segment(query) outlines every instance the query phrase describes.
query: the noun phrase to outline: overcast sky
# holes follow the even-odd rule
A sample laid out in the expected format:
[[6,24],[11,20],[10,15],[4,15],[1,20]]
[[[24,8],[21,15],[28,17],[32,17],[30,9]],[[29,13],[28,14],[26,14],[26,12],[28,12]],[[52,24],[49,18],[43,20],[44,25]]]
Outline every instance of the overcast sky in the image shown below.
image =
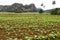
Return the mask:
[[[55,8],[56,7],[60,7],[60,0],[55,0],[56,1],[56,5],[53,6],[52,3],[52,1],[55,1],[53,0],[0,0],[0,5],[10,5],[14,3],[21,3],[25,5],[25,4],[29,4],[34,3],[37,8],[41,7],[42,8],[46,10],[47,9]],[[45,8],[44,8],[40,6],[42,3],[44,4]]]

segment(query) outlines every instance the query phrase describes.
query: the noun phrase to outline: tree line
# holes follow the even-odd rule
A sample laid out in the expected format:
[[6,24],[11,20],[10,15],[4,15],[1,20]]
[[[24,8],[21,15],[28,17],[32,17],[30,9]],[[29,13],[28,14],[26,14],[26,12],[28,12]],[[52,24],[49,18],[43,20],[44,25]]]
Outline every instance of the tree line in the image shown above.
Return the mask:
[[[21,4],[17,3],[15,3],[11,5],[4,5],[6,6],[0,5],[0,12],[15,12],[19,13],[24,12],[35,12],[44,13],[44,10],[41,8],[40,9],[36,8],[34,4],[26,5]],[[53,9],[49,12],[53,15],[57,15],[58,14],[59,16],[60,12],[60,8],[55,8]],[[55,5],[57,3],[54,1],[53,0],[52,5]],[[43,7],[45,8],[44,4],[42,2],[41,7]]]
[[37,9],[34,4],[26,5],[21,4],[17,3],[15,3],[11,5],[6,5],[4,6],[0,5],[0,12],[20,12],[18,13],[23,12],[36,12],[37,10]]

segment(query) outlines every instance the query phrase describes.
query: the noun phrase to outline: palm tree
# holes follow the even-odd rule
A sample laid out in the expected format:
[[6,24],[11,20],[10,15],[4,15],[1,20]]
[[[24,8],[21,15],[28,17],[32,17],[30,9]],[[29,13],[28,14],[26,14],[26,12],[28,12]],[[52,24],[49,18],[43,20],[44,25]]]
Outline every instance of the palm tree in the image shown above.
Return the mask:
[[52,1],[53,8],[55,8],[56,1],[54,1],[56,0]]
[[40,5],[43,6],[43,3]]
[[42,2],[41,6],[44,8],[45,8],[44,4]]
[[57,2],[53,1],[52,4],[55,5],[56,3]]

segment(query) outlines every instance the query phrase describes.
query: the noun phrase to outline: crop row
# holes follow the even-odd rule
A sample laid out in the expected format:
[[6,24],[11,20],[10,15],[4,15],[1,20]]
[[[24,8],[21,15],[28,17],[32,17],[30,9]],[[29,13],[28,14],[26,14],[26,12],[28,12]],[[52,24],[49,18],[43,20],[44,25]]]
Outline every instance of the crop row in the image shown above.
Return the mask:
[[[39,40],[46,40],[48,38],[48,40],[50,36],[54,37],[52,38],[55,39],[54,36],[55,38],[55,34],[59,40],[60,36],[60,22],[48,22],[42,23],[44,22],[39,23],[31,22],[26,22],[22,21],[24,22],[18,21],[11,21],[7,20],[9,21],[0,21],[0,39],[4,39],[3,40],[8,39],[12,40],[15,39],[19,39],[26,40],[24,39],[29,40],[27,39],[36,40],[38,39]],[[59,39],[58,37],[59,35]],[[41,38],[42,39],[40,39],[40,38]],[[45,38],[46,38],[46,39],[45,39]]]

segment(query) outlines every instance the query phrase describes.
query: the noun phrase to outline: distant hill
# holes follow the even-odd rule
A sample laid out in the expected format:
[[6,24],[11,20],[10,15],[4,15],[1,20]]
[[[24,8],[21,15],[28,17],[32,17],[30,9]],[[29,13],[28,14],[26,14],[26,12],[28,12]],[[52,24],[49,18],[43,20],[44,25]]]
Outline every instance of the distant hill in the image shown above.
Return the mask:
[[[56,8],[52,8],[54,9],[45,10],[45,12],[49,12],[49,14],[52,10],[56,9]],[[59,10],[60,12],[60,8],[57,8]]]
[[45,10],[45,12],[50,12],[54,9],[48,9],[50,10]]

